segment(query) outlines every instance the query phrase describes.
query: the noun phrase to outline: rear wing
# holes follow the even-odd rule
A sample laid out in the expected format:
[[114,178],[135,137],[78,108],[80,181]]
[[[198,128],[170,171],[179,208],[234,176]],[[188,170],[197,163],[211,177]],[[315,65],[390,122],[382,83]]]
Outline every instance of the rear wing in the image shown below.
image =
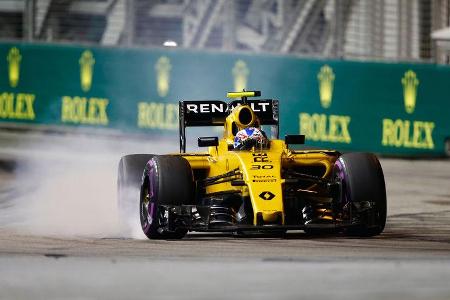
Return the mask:
[[[180,148],[180,152],[183,153],[186,151],[186,142],[185,131],[186,127],[213,126],[223,126],[230,111],[236,106],[244,102],[241,100],[236,100],[229,103],[218,100],[206,100],[202,101],[179,101],[179,126]],[[279,128],[279,117],[278,100],[268,99],[264,100],[246,100],[245,102],[249,105],[260,120],[261,125],[272,125],[272,134],[278,138]]]

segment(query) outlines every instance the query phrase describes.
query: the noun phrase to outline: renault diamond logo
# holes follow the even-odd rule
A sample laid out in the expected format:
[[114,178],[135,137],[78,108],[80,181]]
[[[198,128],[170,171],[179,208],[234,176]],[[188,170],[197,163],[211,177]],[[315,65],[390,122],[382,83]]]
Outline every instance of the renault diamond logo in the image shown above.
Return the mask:
[[333,89],[335,76],[331,67],[327,65],[325,65],[321,67],[320,71],[317,76],[319,83],[319,87],[320,101],[323,108],[327,108],[331,105],[332,99]]
[[402,85],[403,85],[404,101],[405,108],[406,112],[410,114],[413,113],[415,108],[417,95],[417,88],[419,84],[419,81],[415,72],[411,70],[407,70],[409,71],[405,72],[404,76],[401,81]]
[[234,79],[234,91],[242,91],[247,88],[247,83],[248,77],[250,73],[249,68],[248,68],[246,63],[242,60],[237,60],[232,70],[232,74]]
[[261,193],[260,192],[259,196],[261,199],[266,200],[272,200],[275,196],[274,194],[269,191],[265,191]]
[[20,69],[21,55],[19,49],[15,47],[14,47],[12,48],[11,48],[7,56],[7,60],[9,65],[9,78],[10,86],[13,87],[17,87],[19,80],[20,73]]

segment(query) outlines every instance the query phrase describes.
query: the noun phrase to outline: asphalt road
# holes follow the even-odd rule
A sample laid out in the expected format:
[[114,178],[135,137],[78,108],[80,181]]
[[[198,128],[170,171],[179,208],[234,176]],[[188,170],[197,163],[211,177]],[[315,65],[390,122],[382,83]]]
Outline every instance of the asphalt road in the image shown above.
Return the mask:
[[117,223],[114,198],[116,164],[121,154],[139,152],[141,148],[151,149],[157,146],[157,152],[169,151],[170,144],[150,142],[144,144],[140,143],[80,138],[74,143],[72,137],[28,135],[26,139],[5,132],[0,137],[0,156],[4,158],[0,166],[0,299],[330,299],[450,299],[450,160],[412,160],[382,159],[388,194],[388,222],[384,233],[378,237],[361,239],[341,236],[309,237],[300,232],[288,233],[284,238],[270,237],[237,238],[221,234],[189,234],[185,239],[177,241],[150,241],[137,234],[133,238],[121,236]]

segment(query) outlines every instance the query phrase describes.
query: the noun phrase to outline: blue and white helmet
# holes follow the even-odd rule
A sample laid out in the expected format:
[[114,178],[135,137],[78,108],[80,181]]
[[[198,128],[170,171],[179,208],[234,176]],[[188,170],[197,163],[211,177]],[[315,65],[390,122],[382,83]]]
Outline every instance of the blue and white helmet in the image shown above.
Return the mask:
[[253,127],[249,127],[238,131],[234,139],[234,149],[244,150],[245,149],[250,149],[255,146],[267,147],[268,141],[266,136],[263,131],[257,128]]

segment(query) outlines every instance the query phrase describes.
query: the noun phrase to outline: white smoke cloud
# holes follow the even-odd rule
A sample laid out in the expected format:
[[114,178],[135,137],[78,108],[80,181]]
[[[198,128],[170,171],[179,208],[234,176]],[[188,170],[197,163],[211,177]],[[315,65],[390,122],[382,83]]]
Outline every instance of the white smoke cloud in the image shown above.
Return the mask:
[[[8,201],[8,207],[0,209],[0,225],[4,227],[32,234],[71,237],[119,237],[125,232],[120,226],[117,207],[117,167],[121,156],[133,153],[173,153],[178,149],[176,141],[146,140],[145,138],[126,140],[125,138],[75,135],[46,135],[35,133],[7,133],[1,132],[0,137],[1,144],[0,159],[18,162],[13,174],[6,174],[8,180],[2,182],[1,188],[13,190],[13,194]],[[144,238],[137,214],[126,222],[132,224],[131,237]],[[6,199],[0,199],[0,203]]]

